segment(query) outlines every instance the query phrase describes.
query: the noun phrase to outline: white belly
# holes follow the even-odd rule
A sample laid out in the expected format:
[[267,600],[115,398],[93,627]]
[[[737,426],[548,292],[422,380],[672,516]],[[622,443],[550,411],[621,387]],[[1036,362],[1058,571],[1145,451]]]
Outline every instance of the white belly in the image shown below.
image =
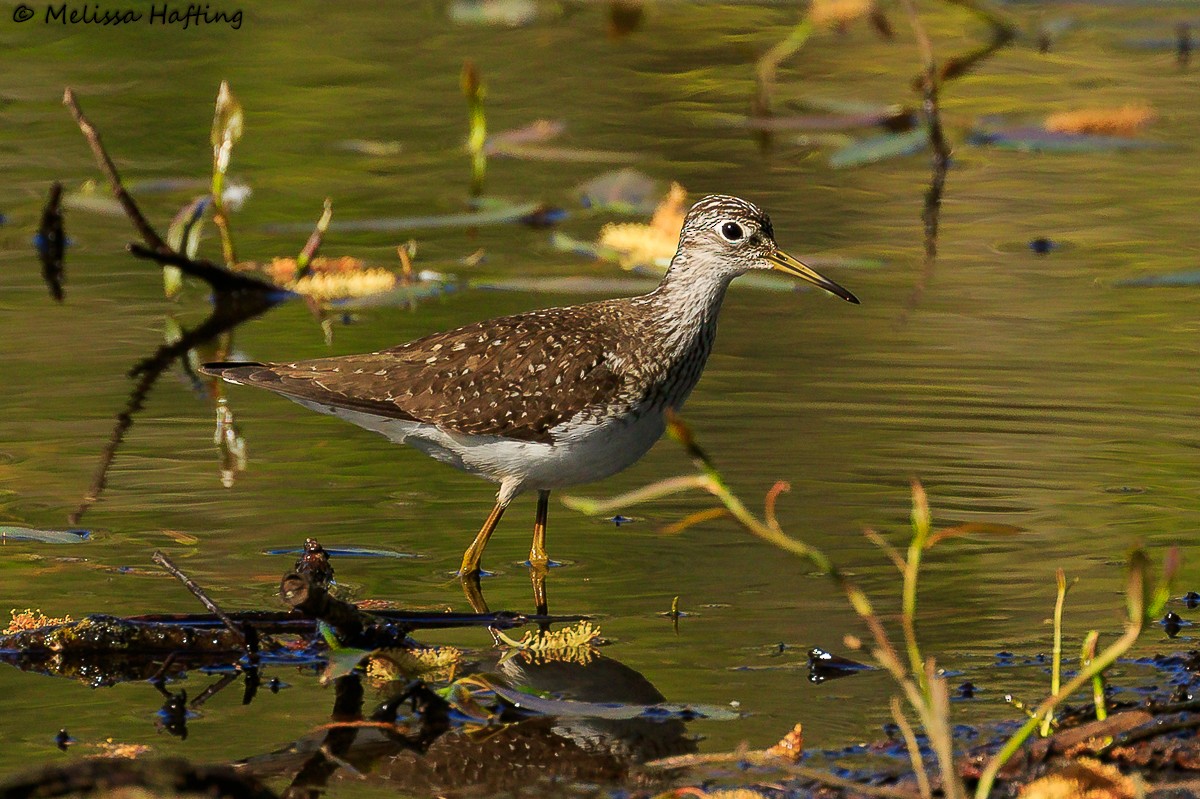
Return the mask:
[[298,403],[313,410],[338,417],[383,435],[395,442],[409,445],[442,462],[500,484],[500,502],[506,502],[518,494],[531,489],[557,489],[604,478],[622,470],[640,459],[660,437],[666,427],[661,413],[652,412],[636,417],[634,421],[613,419],[587,424],[565,423],[551,431],[557,443],[553,444],[517,440],[494,436],[467,435],[449,432],[424,423],[393,419],[298,399]]

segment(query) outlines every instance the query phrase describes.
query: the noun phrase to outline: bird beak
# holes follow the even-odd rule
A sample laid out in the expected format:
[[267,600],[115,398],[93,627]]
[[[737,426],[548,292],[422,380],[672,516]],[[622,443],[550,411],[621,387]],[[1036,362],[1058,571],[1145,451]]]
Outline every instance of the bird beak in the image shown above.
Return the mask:
[[859,305],[859,300],[849,291],[833,281],[821,275],[814,270],[792,256],[781,250],[776,250],[765,257],[773,264],[773,269],[799,278],[849,302]]

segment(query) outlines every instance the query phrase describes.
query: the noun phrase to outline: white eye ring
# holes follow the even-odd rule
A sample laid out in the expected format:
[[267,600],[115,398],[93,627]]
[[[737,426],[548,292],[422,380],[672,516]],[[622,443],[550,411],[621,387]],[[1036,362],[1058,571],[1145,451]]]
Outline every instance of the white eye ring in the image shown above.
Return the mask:
[[732,221],[725,221],[718,224],[718,232],[726,241],[733,242],[739,241],[746,237],[746,232],[742,226],[736,222]]

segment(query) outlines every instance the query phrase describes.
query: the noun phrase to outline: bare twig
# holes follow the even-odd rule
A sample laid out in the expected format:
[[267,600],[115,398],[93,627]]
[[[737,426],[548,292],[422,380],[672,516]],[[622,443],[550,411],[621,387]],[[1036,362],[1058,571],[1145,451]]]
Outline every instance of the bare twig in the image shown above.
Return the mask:
[[107,178],[114,196],[120,204],[137,232],[149,249],[161,252],[170,252],[170,248],[149,223],[143,215],[135,202],[125,189],[118,172],[102,143],[99,134],[83,113],[71,89],[67,88],[64,93],[63,102],[68,108],[89,144],[100,168]]
[[182,583],[200,602],[209,612],[213,614],[230,630],[243,646],[249,649],[248,642],[245,634],[204,591],[204,590],[174,565],[166,555],[160,551],[155,551],[152,557],[154,562],[163,568]]
[[65,235],[63,229],[63,219],[61,211],[62,184],[56,181],[52,185],[41,217],[37,247],[42,263],[42,275],[54,299],[61,303],[64,299],[63,286]]
[[185,273],[205,281],[216,291],[254,291],[279,294],[283,291],[279,287],[248,275],[232,272],[203,259],[197,260],[190,259],[169,249],[156,250],[152,247],[144,247],[135,243],[130,243],[127,250],[135,257],[177,267]]
[[311,262],[318,252],[332,216],[332,202],[330,198],[325,198],[323,212],[317,223],[297,258],[297,268],[296,279],[298,280],[308,275],[311,271]]
[[938,75],[931,42],[918,15],[914,0],[900,0],[907,14],[916,39],[922,62],[921,84],[923,97],[922,108],[928,129],[929,141],[934,153],[935,160],[949,162],[950,150],[945,138],[941,120],[938,98]]

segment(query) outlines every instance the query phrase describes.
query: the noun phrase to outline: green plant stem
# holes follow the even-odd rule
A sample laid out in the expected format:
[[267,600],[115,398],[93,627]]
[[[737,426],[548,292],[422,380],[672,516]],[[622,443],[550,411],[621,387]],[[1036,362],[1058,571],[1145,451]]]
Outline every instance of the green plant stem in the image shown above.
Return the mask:
[[911,673],[917,677],[923,694],[929,699],[929,686],[925,676],[924,664],[917,639],[915,625],[918,579],[921,560],[931,526],[931,521],[927,497],[919,482],[913,481],[913,498],[912,521],[913,536],[909,547],[903,575],[902,620],[905,642]]
[[[1051,678],[1051,695],[1056,695],[1061,687],[1062,647],[1062,621],[1067,585],[1064,569],[1059,568],[1056,573],[1056,601],[1053,622],[1053,640]],[[1042,737],[1049,737],[1054,720],[1054,715],[1051,711],[1042,721],[1040,733]]]
[[[1106,705],[1105,686],[1103,675],[1098,673],[1092,678],[1093,688],[1093,702],[1097,721],[1103,721],[1108,717]],[[1092,630],[1088,634],[1082,647],[1080,664],[1084,667],[1088,666],[1095,657],[1099,634],[1098,630]]]
[[975,799],[987,799],[1000,769],[1021,747],[1042,721],[1058,704],[1108,668],[1129,650],[1141,634],[1145,619],[1144,587],[1145,583],[1144,559],[1140,560],[1135,557],[1131,565],[1127,594],[1130,613],[1130,620],[1123,635],[1094,659],[1059,691],[1042,702],[1021,727],[989,762],[980,777],[975,794]]
[[890,701],[890,707],[893,719],[900,730],[905,743],[910,760],[914,768],[914,775],[917,781],[919,793],[924,799],[930,799],[932,795],[931,787],[925,769],[923,758],[913,730],[903,712],[899,698],[893,696]]

